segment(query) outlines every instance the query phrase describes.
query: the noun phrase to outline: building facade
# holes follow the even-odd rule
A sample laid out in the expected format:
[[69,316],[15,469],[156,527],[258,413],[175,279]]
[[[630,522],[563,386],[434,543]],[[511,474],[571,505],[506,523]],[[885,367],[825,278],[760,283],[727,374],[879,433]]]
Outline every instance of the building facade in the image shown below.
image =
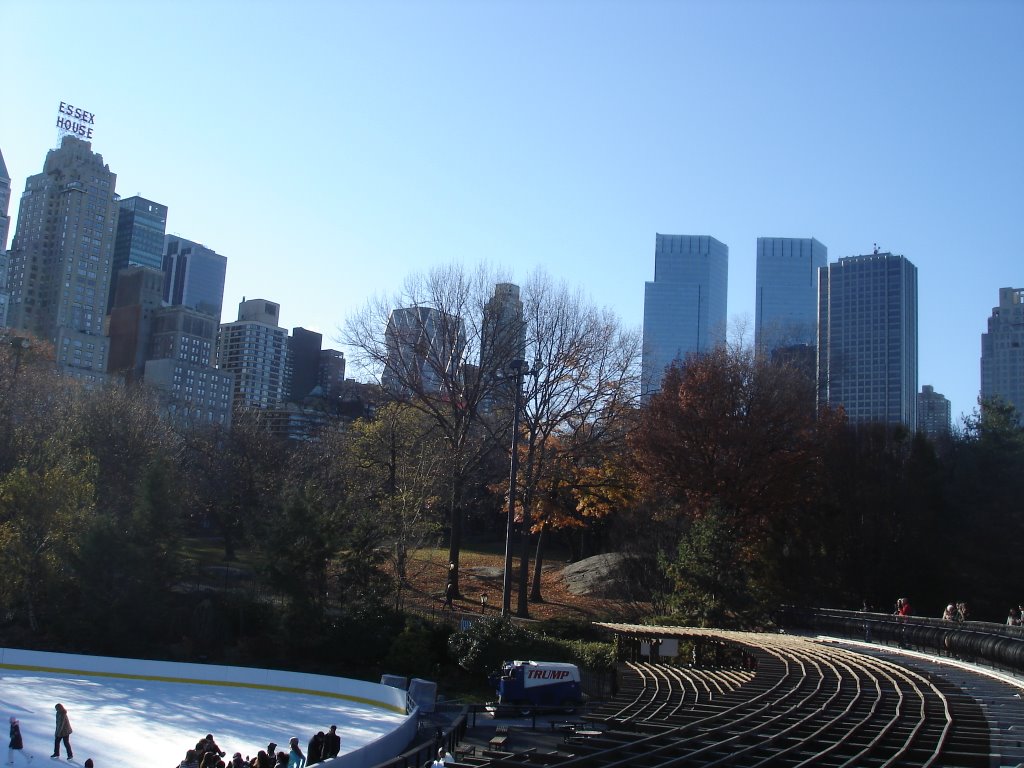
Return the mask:
[[446,397],[449,384],[459,381],[462,371],[466,337],[462,320],[433,308],[421,306],[395,309],[391,312],[386,330],[387,358],[381,381],[382,387],[396,396],[406,396],[417,393]]
[[163,258],[167,211],[166,206],[135,196],[120,201],[113,253],[112,284],[108,304],[108,312],[114,305],[114,295],[116,291],[116,278],[120,271],[129,266],[140,266],[159,271],[163,270]]
[[66,373],[85,380],[104,379],[107,366],[108,342],[103,330],[112,273],[114,235],[118,213],[118,199],[115,193],[116,177],[87,141],[65,135],[59,148],[49,151],[42,172],[27,179],[20,206],[16,231],[8,263],[8,285],[10,294],[9,325],[54,343],[58,366]]
[[171,358],[150,359],[145,363],[144,376],[145,384],[156,391],[165,415],[178,424],[193,426],[219,426],[227,429],[231,426],[234,378],[231,373],[187,361]]
[[216,345],[219,324],[212,316],[184,306],[158,308],[153,315],[147,360],[143,371],[146,385],[156,390],[165,413],[175,422],[192,426],[213,425],[229,428],[231,424],[234,387],[234,374],[214,368]]
[[163,269],[165,273],[164,301],[169,305],[186,306],[215,317],[219,322],[221,318],[227,258],[202,245],[176,236],[166,236],[164,244]]
[[340,395],[345,383],[346,361],[343,352],[339,350],[328,349],[321,350],[318,377],[318,383],[325,397],[335,401]]
[[300,402],[314,391],[319,385],[322,338],[322,334],[296,326],[288,338],[288,353],[286,363],[286,379],[287,399],[291,402]]
[[981,370],[981,398],[986,399],[997,398],[1015,407],[1024,425],[1024,288],[1000,288],[999,293],[999,306],[993,308],[987,324],[987,332],[982,335]]
[[0,154],[0,328],[7,327],[7,309],[9,301],[9,296],[7,288],[7,269],[8,265],[7,242],[10,224],[9,209],[11,190],[11,180],[1,151]]
[[872,254],[842,258],[820,270],[818,329],[818,404],[844,408],[851,423],[903,424],[912,431],[917,429],[918,352],[917,301],[917,268],[903,256],[877,252]]
[[814,346],[817,342],[818,288],[819,269],[827,265],[827,248],[814,238],[774,238],[762,237],[757,239],[755,322],[755,348],[761,353],[769,355],[776,349],[787,347]]
[[642,393],[646,395],[658,391],[666,368],[675,360],[684,360],[688,354],[702,354],[725,342],[727,327],[728,247],[713,237],[703,236],[656,234],[655,267],[654,281],[645,283],[642,365]]
[[110,341],[108,372],[120,376],[126,381],[136,381],[142,377],[150,346],[153,318],[162,305],[163,272],[150,267],[133,265],[119,271],[116,282],[115,301],[110,313],[108,329]]
[[274,408],[282,404],[286,399],[285,377],[288,331],[279,325],[280,305],[262,298],[240,302],[237,321],[221,325],[217,345],[217,368],[234,376],[233,404],[237,407]]
[[949,400],[940,393],[935,392],[932,385],[923,385],[918,396],[918,431],[933,440],[951,434],[951,405]]

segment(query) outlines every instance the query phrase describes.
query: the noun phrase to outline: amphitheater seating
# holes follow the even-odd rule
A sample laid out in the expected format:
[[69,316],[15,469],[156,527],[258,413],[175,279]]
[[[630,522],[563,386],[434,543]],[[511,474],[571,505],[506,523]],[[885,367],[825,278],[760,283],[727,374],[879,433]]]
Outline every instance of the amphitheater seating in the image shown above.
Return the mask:
[[676,637],[724,644],[743,651],[746,668],[696,668],[637,662],[626,663],[617,698],[590,709],[584,719],[591,723],[566,736],[564,751],[573,756],[505,755],[494,758],[488,765],[509,766],[539,761],[564,768],[707,766],[989,766],[989,725],[976,702],[943,679],[885,659],[785,634],[761,634],[702,629],[603,625],[636,641],[645,637]]

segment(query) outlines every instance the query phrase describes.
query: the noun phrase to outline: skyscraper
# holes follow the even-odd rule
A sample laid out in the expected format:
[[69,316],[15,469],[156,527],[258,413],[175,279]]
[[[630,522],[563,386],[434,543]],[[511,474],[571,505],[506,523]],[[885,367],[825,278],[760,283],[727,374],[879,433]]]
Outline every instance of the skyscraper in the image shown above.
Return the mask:
[[287,400],[294,402],[300,402],[309,395],[319,384],[322,338],[322,334],[298,327],[293,329],[292,334],[288,339],[288,352],[286,366],[286,380]]
[[279,325],[280,304],[260,299],[240,302],[237,321],[220,325],[217,349],[217,367],[234,375],[234,405],[243,407],[274,408],[285,401],[285,371],[287,348],[287,330]]
[[755,325],[755,348],[768,355],[778,348],[815,345],[817,336],[818,284],[819,269],[827,265],[827,248],[815,239],[779,238],[757,238]]
[[11,181],[1,151],[0,154],[0,328],[7,327],[7,309],[9,301],[9,296],[7,288],[7,271],[8,263],[7,242],[10,220],[8,211],[11,191]]
[[951,431],[951,405],[949,400],[940,393],[935,392],[932,385],[923,385],[921,391],[918,395],[918,430],[928,437],[933,439],[949,435]]
[[987,399],[998,398],[1014,406],[1024,424],[1024,289],[1010,288],[1000,288],[999,293],[999,306],[993,309],[987,325],[987,333],[982,334],[981,375],[981,397]]
[[485,304],[481,333],[479,370],[492,377],[498,377],[497,381],[484,382],[491,391],[482,401],[482,408],[489,409],[502,405],[512,407],[517,379],[512,373],[512,361],[525,360],[526,352],[526,326],[524,318],[524,306],[520,296],[520,286],[510,283],[496,283],[493,296]]
[[337,398],[340,394],[345,381],[346,362],[343,351],[330,349],[320,351],[320,360],[318,376],[318,383],[326,397],[333,399]]
[[642,366],[642,392],[646,395],[659,390],[664,371],[673,361],[685,359],[686,355],[703,353],[725,342],[727,327],[728,247],[713,237],[701,236],[656,234],[655,269],[654,281],[645,284]]
[[142,266],[159,271],[163,269],[164,240],[167,214],[167,207],[136,196],[120,200],[119,212],[115,237],[113,255],[112,284],[108,304],[108,313],[113,306],[118,272],[129,266]]
[[166,236],[165,241],[163,268],[165,275],[164,300],[169,305],[187,306],[214,317],[219,321],[221,317],[227,258],[202,245],[176,236]]
[[818,337],[818,403],[844,407],[851,423],[902,423],[912,431],[917,429],[917,386],[918,364],[917,321],[917,268],[903,256],[877,252],[872,254],[842,258],[820,270]]
[[9,324],[54,343],[58,365],[66,372],[81,378],[98,379],[106,371],[108,343],[102,331],[112,272],[114,234],[119,206],[115,191],[116,177],[91,148],[91,143],[71,136],[63,137],[60,148],[49,151],[42,172],[27,179],[19,210],[17,228],[9,261]]
[[447,386],[459,380],[462,370],[466,339],[464,326],[461,318],[449,315],[431,307],[417,306],[395,309],[391,312],[385,333],[388,355],[381,381],[383,388],[397,395],[420,393],[442,396],[448,395]]

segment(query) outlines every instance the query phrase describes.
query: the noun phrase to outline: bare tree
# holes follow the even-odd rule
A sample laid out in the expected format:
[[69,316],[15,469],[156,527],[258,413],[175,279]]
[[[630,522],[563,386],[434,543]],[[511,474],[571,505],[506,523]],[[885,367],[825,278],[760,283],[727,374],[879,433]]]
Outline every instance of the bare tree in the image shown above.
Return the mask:
[[520,356],[505,325],[488,322],[488,306],[496,284],[504,283],[500,275],[484,265],[472,272],[456,264],[410,276],[396,295],[374,299],[347,320],[340,339],[353,350],[353,362],[379,382],[394,399],[405,402],[428,416],[436,425],[446,445],[445,479],[450,535],[449,551],[454,589],[458,595],[458,568],[468,481],[488,456],[495,430],[491,421],[480,417],[507,384],[503,373],[510,359]]

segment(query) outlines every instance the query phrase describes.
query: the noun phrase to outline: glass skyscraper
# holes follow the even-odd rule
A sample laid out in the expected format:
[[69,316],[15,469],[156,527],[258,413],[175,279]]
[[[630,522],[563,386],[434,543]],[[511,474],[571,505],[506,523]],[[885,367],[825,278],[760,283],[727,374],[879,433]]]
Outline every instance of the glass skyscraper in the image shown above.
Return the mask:
[[173,306],[186,306],[214,317],[219,321],[221,317],[227,258],[202,245],[176,236],[166,236],[162,269],[165,274],[164,301]]
[[844,407],[850,422],[856,424],[868,423],[903,424],[913,431],[917,428],[918,351],[917,328],[917,268],[903,256],[877,252],[872,254],[844,258],[820,269],[819,286],[818,350],[818,403]]
[[777,238],[762,237],[757,240],[755,323],[755,348],[767,355],[777,349],[817,344],[818,285],[819,269],[827,265],[827,248],[814,238]]
[[157,270],[162,270],[167,211],[166,206],[136,196],[121,200],[114,243],[112,276],[110,294],[108,302],[108,312],[113,307],[118,275],[121,269],[131,266],[141,266]]
[[987,333],[982,334],[981,375],[981,397],[986,398],[998,398],[1014,406],[1024,424],[1024,289],[1014,288],[1000,288],[999,293],[999,306],[993,309],[987,325]]
[[655,269],[654,281],[645,283],[642,366],[642,393],[646,395],[659,390],[665,370],[673,361],[685,359],[687,355],[704,353],[725,342],[727,326],[728,247],[713,237],[703,236],[656,234]]

